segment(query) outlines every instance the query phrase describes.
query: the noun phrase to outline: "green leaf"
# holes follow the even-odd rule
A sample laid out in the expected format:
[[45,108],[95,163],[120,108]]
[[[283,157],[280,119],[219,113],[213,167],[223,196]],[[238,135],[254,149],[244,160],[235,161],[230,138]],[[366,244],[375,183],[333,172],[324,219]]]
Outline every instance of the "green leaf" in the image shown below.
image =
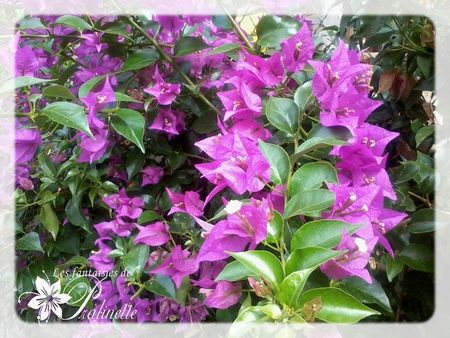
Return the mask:
[[283,313],[278,305],[271,303],[272,304],[267,304],[260,307],[260,310],[268,316],[269,318],[274,319],[279,319],[282,317]]
[[179,39],[175,44],[174,49],[174,56],[185,56],[210,47],[210,46],[205,43],[202,39],[198,37],[184,36]]
[[145,163],[145,158],[141,155],[139,151],[135,150],[128,154],[126,161],[126,168],[128,179],[130,180],[137,174],[141,172]]
[[141,101],[139,101],[130,96],[123,93],[117,92],[115,92],[115,96],[117,101],[120,102],[126,102],[141,103]]
[[45,97],[57,97],[66,99],[70,100],[74,100],[77,99],[68,88],[65,87],[60,85],[52,85],[43,89],[42,95]]
[[299,300],[307,280],[314,268],[304,270],[300,271],[296,271],[288,275],[283,281],[280,288],[280,292],[276,295],[281,304],[286,305],[295,309],[299,309],[300,307]]
[[408,181],[415,177],[419,172],[420,171],[420,167],[416,163],[411,161],[407,161],[400,166],[396,168],[394,175],[394,184],[397,185]]
[[41,221],[45,228],[52,236],[55,241],[59,231],[60,225],[59,219],[53,210],[50,204],[45,204],[41,206],[40,217]]
[[144,129],[145,125],[145,120],[143,116],[137,111],[125,108],[120,108],[115,114],[111,116],[111,122],[112,126],[118,133],[138,146],[141,151],[145,154],[145,150],[143,142]]
[[331,250],[320,247],[306,247],[294,250],[289,256],[286,262],[285,270],[287,275],[293,272],[317,267],[320,265],[325,263],[331,259],[341,255],[344,251],[339,251]]
[[251,276],[255,276],[255,273],[245,267],[241,262],[237,261],[233,261],[233,262],[228,263],[216,278],[215,280],[218,281],[222,280],[233,281],[243,280]]
[[[250,323],[265,322],[269,320],[269,317],[261,310],[261,306],[250,306],[245,309],[239,314],[234,323],[245,322]],[[239,325],[235,326],[235,324],[233,324],[230,330],[230,337],[238,337],[245,336],[245,332],[242,332],[243,327]]]
[[215,48],[214,48],[208,52],[208,55],[214,55],[218,54],[225,53],[236,50],[241,48],[241,45],[236,43],[228,43]]
[[312,81],[309,81],[304,83],[298,87],[294,94],[294,101],[297,105],[301,113],[305,112],[307,107],[314,102],[314,97],[312,91]]
[[278,211],[274,210],[272,219],[267,225],[267,234],[266,241],[269,243],[275,243],[279,242],[281,237],[284,225],[284,221],[282,216]]
[[313,163],[308,163],[300,167],[293,175],[290,182],[289,188],[289,192],[290,196],[295,195],[303,191],[321,188],[324,182],[329,183],[338,183],[337,173],[335,168],[327,162],[311,162]]
[[417,63],[418,67],[424,76],[425,78],[429,78],[432,72],[432,67],[434,58],[431,56],[417,55]]
[[270,97],[265,107],[265,114],[270,123],[278,129],[283,131],[293,136],[297,133],[298,127],[299,113],[299,109],[296,103],[292,99],[284,98]]
[[26,234],[20,238],[16,241],[16,246],[17,250],[28,251],[37,251],[43,253],[45,253],[44,252],[41,245],[38,233],[35,232],[31,232]]
[[67,304],[71,306],[80,307],[86,301],[92,303],[92,299],[87,300],[87,298],[92,289],[91,285],[88,278],[75,274],[70,274],[61,281],[61,289],[63,293],[70,295],[71,297]]
[[54,23],[54,25],[60,24],[61,25],[68,26],[74,28],[78,31],[81,32],[85,29],[92,29],[92,26],[82,19],[81,17],[77,16],[67,15],[66,15],[59,17]]
[[406,265],[415,270],[429,272],[433,272],[434,268],[434,259],[433,254],[431,250],[425,246],[420,244],[412,243],[400,251],[396,256],[396,258]]
[[282,147],[259,140],[259,146],[264,156],[269,163],[271,167],[271,181],[277,185],[283,184],[287,181],[289,174],[291,165],[288,154],[286,152]]
[[145,224],[153,221],[160,218],[159,214],[154,211],[150,210],[145,210],[141,215],[138,220],[138,224]]
[[343,145],[347,142],[345,141],[333,138],[312,137],[300,144],[293,155],[291,155],[291,162],[295,162],[302,156],[314,150],[325,148],[331,146],[339,145]]
[[280,48],[280,43],[298,32],[300,25],[298,21],[291,17],[285,16],[278,16],[266,15],[259,21],[256,27],[256,33],[258,38],[257,43],[259,45],[263,48]]
[[417,147],[419,147],[422,142],[433,134],[435,129],[435,125],[427,125],[429,126],[425,126],[418,130],[415,136],[416,146]]
[[394,259],[388,254],[386,254],[385,257],[386,269],[387,277],[390,283],[403,269],[403,264],[400,260]]
[[296,231],[291,241],[291,251],[298,249],[310,247],[319,247],[327,249],[331,249],[337,246],[341,240],[343,231],[345,228],[348,234],[352,234],[364,225],[362,224],[352,224],[337,220],[315,220],[307,223],[301,226],[301,228]]
[[321,307],[315,317],[328,323],[351,324],[358,322],[362,319],[372,315],[379,315],[380,313],[366,306],[347,293],[337,288],[317,288],[305,292],[301,298],[300,303],[303,307],[308,302],[317,298],[321,298]]
[[40,18],[36,17],[27,17],[21,20],[20,19],[18,30],[22,30],[39,29],[46,29],[47,27],[43,25]]
[[284,272],[280,262],[278,258],[271,253],[267,251],[253,250],[255,251],[250,251],[238,253],[234,253],[230,252],[229,254],[245,266],[246,268],[254,273],[265,281],[269,283],[275,290],[279,290],[280,285],[284,278]]
[[350,294],[363,303],[376,304],[388,312],[392,314],[392,309],[388,298],[384,290],[378,281],[372,278],[372,283],[370,284],[366,282],[360,278],[356,277],[351,277],[343,280],[338,284],[339,288],[345,291]]
[[105,79],[105,75],[100,75],[102,76],[95,77],[90,79],[84,83],[80,86],[78,92],[78,96],[80,99],[86,97],[90,92],[93,89],[103,80]]
[[309,131],[308,136],[310,138],[319,137],[325,139],[336,139],[344,141],[346,141],[352,137],[354,137],[353,136],[348,128],[342,126],[338,126],[328,127],[318,124],[315,126]]
[[148,281],[144,283],[145,289],[155,294],[156,294],[174,299],[176,298],[176,292],[175,287],[170,277],[162,275],[156,275],[155,278]]
[[125,71],[136,70],[144,68],[155,63],[158,59],[158,53],[152,48],[148,48],[142,49],[133,52],[123,64],[121,71]]
[[435,230],[435,210],[430,208],[425,209],[421,209],[411,215],[411,220],[409,224],[406,228],[410,233],[424,233],[431,232]]
[[123,265],[124,269],[128,272],[130,276],[139,277],[142,272],[148,259],[149,253],[149,247],[146,245],[137,245],[132,248],[123,258]]
[[84,108],[81,106],[73,103],[67,102],[53,102],[55,103],[48,104],[42,111],[43,114],[53,121],[68,127],[79,130],[93,137],[89,127]]
[[287,203],[285,208],[284,217],[286,219],[299,215],[304,215],[314,217],[320,216],[320,212],[328,208],[334,204],[335,200],[335,193],[328,190],[322,189],[314,189],[312,190],[302,191],[291,198]]
[[56,81],[55,79],[45,79],[37,78],[29,76],[23,76],[19,77],[13,78],[5,82],[0,88],[0,93],[2,93],[16,89],[29,86]]

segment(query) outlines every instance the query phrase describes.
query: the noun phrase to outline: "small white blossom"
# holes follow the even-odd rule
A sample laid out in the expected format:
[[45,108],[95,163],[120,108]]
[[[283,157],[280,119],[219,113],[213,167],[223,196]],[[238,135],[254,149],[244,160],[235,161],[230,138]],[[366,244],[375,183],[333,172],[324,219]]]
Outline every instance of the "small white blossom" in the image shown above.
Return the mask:
[[356,238],[354,242],[360,252],[363,253],[367,252],[368,248],[365,240],[361,238]]
[[36,283],[36,288],[38,295],[31,299],[28,304],[28,307],[35,309],[39,309],[39,313],[38,317],[37,317],[39,321],[47,321],[52,311],[58,318],[62,318],[62,310],[60,304],[66,303],[71,299],[70,295],[61,293],[61,287],[60,280],[51,285],[45,280],[37,276]]
[[242,205],[242,202],[237,200],[232,200],[230,201],[229,201],[224,210],[225,210],[226,213],[230,215],[231,214],[233,214],[237,212],[241,209]]

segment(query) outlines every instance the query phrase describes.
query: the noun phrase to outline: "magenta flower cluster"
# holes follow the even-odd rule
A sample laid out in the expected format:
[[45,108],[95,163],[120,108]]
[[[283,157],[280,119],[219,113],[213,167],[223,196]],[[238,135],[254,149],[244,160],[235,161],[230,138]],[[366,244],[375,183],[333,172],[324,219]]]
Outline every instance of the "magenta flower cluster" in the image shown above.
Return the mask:
[[[313,93],[321,107],[320,122],[325,127],[346,127],[352,134],[346,145],[334,147],[330,154],[336,157],[339,183],[328,185],[328,189],[335,193],[336,199],[331,209],[322,213],[322,218],[364,224],[354,235],[344,231],[336,250],[346,250],[343,254],[322,265],[321,270],[329,277],[336,280],[355,275],[370,283],[372,279],[366,266],[376,245],[381,245],[393,256],[393,251],[385,235],[402,221],[407,215],[384,207],[385,198],[397,199],[386,171],[386,145],[398,135],[366,122],[369,114],[381,104],[369,97],[372,67],[360,61],[362,57],[341,41],[328,62],[313,60],[314,44],[311,21],[299,17],[300,30],[283,40],[278,49],[263,57],[248,51],[237,34],[219,26],[209,17],[156,16],[152,20],[160,25],[158,32],[147,30],[167,54],[174,55],[173,47],[186,24],[192,28],[190,36],[202,38],[207,47],[192,54],[176,57],[178,63],[189,64],[188,76],[198,80],[198,91],[214,91],[220,112],[217,118],[217,131],[193,143],[205,160],[196,162],[195,167],[207,189],[181,191],[176,187],[166,188],[163,192],[171,206],[166,209],[155,207],[156,217],[151,221],[140,224],[139,219],[148,207],[143,193],[128,184],[131,174],[122,167],[124,160],[112,150],[125,140],[109,126],[108,109],[116,107],[119,84],[117,73],[122,67],[123,59],[106,53],[109,47],[102,32],[84,30],[75,49],[76,60],[83,65],[71,77],[71,92],[76,96],[81,85],[95,77],[104,76],[97,87],[79,99],[87,112],[87,121],[92,135],[78,130],[70,141],[76,144],[76,162],[93,166],[100,164],[107,177],[119,185],[119,192],[102,197],[101,206],[111,214],[109,220],[96,220],[93,225],[97,235],[96,248],[89,257],[91,267],[100,272],[109,272],[117,268],[114,243],[118,239],[130,239],[131,246],[150,246],[150,253],[144,267],[152,280],[164,276],[171,279],[177,289],[187,281],[197,292],[183,306],[169,297],[158,295],[151,298],[140,297],[137,286],[129,283],[123,276],[102,282],[102,294],[94,303],[94,307],[115,308],[131,303],[138,311],[137,321],[180,322],[202,321],[208,317],[210,309],[226,309],[238,303],[242,295],[242,282],[215,281],[231,257],[229,253],[253,250],[266,241],[268,233],[267,225],[273,219],[275,210],[283,214],[285,186],[272,189],[271,167],[258,145],[259,140],[268,141],[274,136],[264,123],[263,111],[266,97],[288,96],[299,85],[289,76],[311,66],[313,70]],[[164,59],[137,72],[135,80],[140,84],[138,100],[127,103],[127,107],[142,111],[146,110],[145,101],[154,108],[154,115],[146,125],[146,132],[152,137],[163,136],[169,141],[181,136],[189,126],[187,116],[179,102],[185,89],[172,75],[175,71],[174,65]],[[33,190],[35,183],[29,163],[36,155],[43,141],[40,132],[28,117],[21,117],[17,119],[16,144],[16,185],[24,190]],[[53,65],[57,58],[39,48],[34,48],[18,38],[16,75],[44,78],[40,71]],[[147,157],[150,161],[138,172],[140,188],[147,193],[171,174],[164,162],[154,157]],[[186,215],[195,222],[195,228],[200,234],[200,246],[175,241],[169,220],[180,214]],[[239,45],[233,60],[223,53],[210,53],[213,48],[231,43]],[[61,41],[57,36],[75,33],[74,28],[53,24],[56,45]],[[206,217],[215,202],[221,204],[221,218],[212,220]],[[18,102],[27,113],[31,108],[24,96],[18,96]],[[53,153],[55,163],[65,161],[65,155]],[[205,30],[215,38],[207,39],[203,34]],[[54,23],[54,17],[46,17],[47,23]],[[112,18],[97,19],[107,22]],[[250,285],[258,286],[250,279]],[[42,33],[38,28],[33,33]]]

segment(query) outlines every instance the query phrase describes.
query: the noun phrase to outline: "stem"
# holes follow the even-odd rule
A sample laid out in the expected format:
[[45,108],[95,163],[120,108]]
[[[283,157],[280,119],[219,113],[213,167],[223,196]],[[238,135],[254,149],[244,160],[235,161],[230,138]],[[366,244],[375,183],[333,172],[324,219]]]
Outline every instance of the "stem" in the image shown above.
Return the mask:
[[230,14],[226,13],[226,15],[233,27],[233,28],[240,38],[244,43],[249,50],[251,52],[254,54],[256,53],[252,45],[248,39],[246,35],[242,30],[238,23],[236,21]]
[[145,290],[145,287],[142,283],[141,285],[140,283],[139,288],[135,294],[130,298],[130,300],[134,300],[135,299]]
[[408,191],[408,193],[409,195],[418,199],[423,202],[429,207],[431,208],[432,206],[430,202],[426,199],[410,191]]
[[220,115],[220,111],[199,91],[201,90],[195,90],[196,86],[194,82],[182,71],[174,61],[161,47],[157,41],[153,38],[130,17],[126,20],[128,20],[132,26],[136,28],[155,48],[162,58],[164,60],[169,63],[178,74],[187,82],[189,86],[186,86],[193,94],[198,96],[202,101],[218,115]]

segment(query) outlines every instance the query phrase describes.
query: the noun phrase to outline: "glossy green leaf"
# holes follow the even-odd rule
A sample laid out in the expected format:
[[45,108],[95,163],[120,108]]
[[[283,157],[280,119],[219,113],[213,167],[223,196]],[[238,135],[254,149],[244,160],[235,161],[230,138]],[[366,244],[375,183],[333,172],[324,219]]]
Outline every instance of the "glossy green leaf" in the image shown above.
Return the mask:
[[390,283],[401,271],[402,271],[404,266],[402,262],[398,259],[394,259],[388,254],[385,255],[385,260],[387,277]]
[[270,123],[278,129],[283,131],[291,135],[295,135],[298,129],[299,109],[297,105],[293,100],[286,98],[270,97],[265,107],[265,114]]
[[34,232],[30,232],[19,238],[16,242],[16,246],[17,250],[28,251],[37,251],[43,253],[45,253],[44,252],[41,245],[38,233]]
[[120,108],[115,114],[111,116],[111,122],[112,126],[118,133],[138,146],[142,153],[145,153],[145,150],[143,142],[144,129],[145,125],[145,120],[143,116],[137,111],[130,109],[124,108]]
[[228,263],[216,278],[215,280],[218,281],[222,280],[233,281],[244,280],[251,276],[255,276],[255,273],[250,270],[243,265],[240,261],[235,261]]
[[319,247],[329,249],[331,249],[337,246],[341,240],[344,228],[348,234],[352,234],[364,225],[362,224],[352,224],[337,220],[315,220],[302,225],[295,233],[291,241],[291,251],[298,249],[310,247]]
[[123,64],[121,71],[125,71],[136,70],[144,68],[149,66],[155,63],[158,59],[158,54],[155,49],[151,48],[141,49],[133,52]]
[[279,242],[281,237],[284,225],[284,221],[282,215],[277,211],[275,210],[272,212],[273,216],[269,223],[267,225],[267,234],[266,241],[269,243],[275,243]]
[[54,26],[58,24],[74,28],[75,29],[80,32],[81,32],[85,29],[92,29],[92,26],[82,19],[81,17],[77,16],[68,15],[64,15],[60,17],[54,22]]
[[415,135],[416,146],[419,147],[422,142],[433,134],[435,130],[435,126],[433,125],[427,125],[429,126],[425,126],[418,130],[416,134]]
[[141,215],[138,220],[138,223],[142,225],[143,224],[149,223],[160,218],[159,214],[154,211],[150,210],[145,210]]
[[83,107],[79,105],[69,102],[56,102],[49,104],[42,110],[42,114],[43,114],[53,121],[68,127],[79,130],[93,137],[89,127],[85,111]]
[[71,100],[76,100],[77,98],[73,95],[71,91],[65,87],[60,85],[52,85],[45,88],[44,89],[42,93],[44,97],[57,97],[66,99]]
[[126,102],[141,103],[141,101],[139,101],[132,97],[123,93],[117,92],[115,92],[115,96],[117,101],[120,102]]
[[312,151],[332,146],[338,145],[342,145],[346,143],[346,141],[333,138],[312,137],[300,144],[293,155],[291,155],[291,162],[295,162],[302,156]]
[[88,299],[90,293],[92,289],[91,285],[88,278],[84,276],[76,275],[78,274],[71,273],[61,281],[61,289],[62,293],[68,294],[71,298],[67,304],[71,306],[80,307],[85,301],[93,303],[91,298]]
[[304,215],[314,217],[320,216],[320,212],[325,210],[333,205],[335,201],[335,193],[331,191],[323,189],[313,189],[300,192],[292,197],[287,203],[285,208],[284,217],[286,219],[299,215]]
[[205,43],[200,37],[184,36],[179,39],[175,44],[174,49],[174,55],[177,56],[183,56],[191,54],[210,47],[210,46]]
[[342,280],[338,285],[340,289],[342,289],[353,296],[360,301],[364,303],[372,304],[376,304],[388,312],[392,313],[392,309],[388,298],[384,290],[378,281],[372,278],[372,283],[370,284],[360,278],[356,277],[352,277]]
[[402,249],[396,256],[396,259],[400,260],[404,264],[415,270],[429,272],[433,272],[434,268],[434,257],[432,251],[427,247],[421,244],[413,243]]
[[303,191],[321,188],[324,182],[329,183],[337,183],[338,181],[336,169],[332,165],[327,162],[311,162],[313,163],[308,163],[300,167],[293,175],[290,182],[289,189],[289,194],[292,196],[297,194]]
[[302,307],[306,303],[315,299],[320,298],[322,304],[320,310],[316,313],[316,318],[329,323],[350,324],[358,322],[362,319],[374,315],[379,315],[379,312],[366,306],[347,293],[337,288],[324,288],[311,289],[305,292],[301,298],[300,303]]
[[208,55],[214,55],[218,54],[225,53],[236,50],[241,48],[241,45],[236,43],[228,43],[215,48],[208,52]]
[[41,221],[45,228],[52,236],[55,241],[58,234],[60,226],[60,222],[57,216],[53,210],[51,206],[51,204],[45,204],[41,206],[40,217]]
[[157,294],[164,297],[168,297],[174,299],[176,298],[176,293],[175,286],[170,277],[162,275],[156,275],[155,278],[151,279],[148,281],[144,283],[145,289],[155,294]]
[[280,43],[296,33],[299,29],[300,25],[298,21],[291,17],[283,16],[267,15],[262,17],[256,26],[257,42],[262,48],[280,48]]
[[142,272],[148,259],[149,253],[149,247],[146,245],[137,245],[132,248],[123,258],[123,265],[124,269],[128,272],[130,276],[135,276],[135,277],[139,276]]
[[296,271],[291,273],[285,278],[281,284],[280,291],[276,296],[281,304],[287,305],[295,309],[299,309],[300,305],[299,301],[304,287],[309,276],[314,269],[315,268],[311,268],[306,270]]
[[339,251],[331,250],[320,247],[306,247],[294,250],[289,256],[286,262],[285,270],[287,275],[293,272],[317,267],[320,265],[325,263],[331,259],[341,255],[344,251]]
[[105,75],[101,75],[101,76],[94,77],[90,79],[84,83],[80,86],[78,92],[78,96],[80,99],[86,97],[99,83],[105,79]]
[[278,185],[283,184],[287,181],[289,174],[291,164],[290,163],[289,157],[285,150],[281,147],[276,145],[259,140],[259,146],[264,156],[270,164],[271,170],[271,178],[272,182]]
[[278,290],[284,278],[284,272],[280,262],[278,258],[268,251],[255,250],[251,251],[236,253],[228,253],[233,257],[245,266],[246,268],[254,273],[265,281],[266,281],[276,290]]
[[311,104],[313,103],[315,98],[314,97],[312,91],[312,81],[309,81],[304,83],[298,87],[294,94],[294,101],[297,105],[301,113],[305,112],[306,108]]
[[414,233],[423,233],[430,232],[434,231],[436,227],[435,224],[435,210],[430,208],[425,209],[421,209],[417,211],[411,215],[411,220],[406,228],[409,232]]

